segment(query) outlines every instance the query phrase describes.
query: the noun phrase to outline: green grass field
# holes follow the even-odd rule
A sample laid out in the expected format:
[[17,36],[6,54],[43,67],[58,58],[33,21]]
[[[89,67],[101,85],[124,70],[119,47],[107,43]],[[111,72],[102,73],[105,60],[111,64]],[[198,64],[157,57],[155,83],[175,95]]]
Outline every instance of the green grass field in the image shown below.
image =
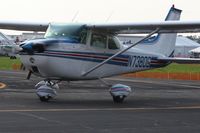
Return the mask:
[[[186,72],[200,73],[200,63],[199,65],[193,64],[178,64],[172,63],[174,64],[171,64],[163,68],[159,68],[151,70],[146,71],[149,72],[178,72],[182,73],[184,72],[188,73]],[[0,70],[12,70],[12,65],[15,64],[21,64],[20,60],[18,59],[11,59],[8,57],[0,57]]]
[[18,59],[11,59],[8,57],[4,57],[0,56],[0,70],[12,70],[12,65],[15,64],[21,64],[20,60]]

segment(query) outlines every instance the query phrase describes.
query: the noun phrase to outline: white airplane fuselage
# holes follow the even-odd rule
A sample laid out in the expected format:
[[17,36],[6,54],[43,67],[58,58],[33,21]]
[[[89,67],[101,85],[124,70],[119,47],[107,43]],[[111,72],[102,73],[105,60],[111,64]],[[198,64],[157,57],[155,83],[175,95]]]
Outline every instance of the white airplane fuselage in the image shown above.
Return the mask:
[[115,58],[93,72],[92,72],[86,76],[82,76],[82,74],[92,67],[96,65],[106,59],[120,50],[124,49],[126,47],[118,43],[115,37],[115,41],[120,49],[112,50],[107,48],[103,48],[91,47],[90,43],[86,44],[68,43],[65,39],[57,42],[53,39],[41,40],[35,40],[35,42],[41,43],[41,41],[44,43],[54,43],[54,45],[50,46],[44,51],[40,53],[35,53],[31,54],[21,53],[20,58],[23,63],[26,67],[37,75],[46,78],[50,79],[73,80],[84,80],[101,78],[126,73],[140,71],[159,67],[163,66],[167,64],[167,62],[157,62],[156,58],[164,56],[157,53],[153,53],[149,51],[145,51],[137,48],[133,48],[129,50],[121,55],[116,57]]

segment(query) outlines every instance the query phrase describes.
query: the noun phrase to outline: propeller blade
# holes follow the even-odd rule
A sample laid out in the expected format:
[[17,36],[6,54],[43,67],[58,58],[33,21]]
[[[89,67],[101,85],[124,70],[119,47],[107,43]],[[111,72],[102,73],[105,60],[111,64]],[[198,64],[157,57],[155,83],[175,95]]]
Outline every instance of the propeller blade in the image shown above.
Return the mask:
[[21,63],[20,67],[20,71],[21,70],[25,71],[26,68],[25,67],[23,64],[24,63]]
[[27,80],[29,80],[31,76],[32,72],[30,69],[29,72],[27,76]]

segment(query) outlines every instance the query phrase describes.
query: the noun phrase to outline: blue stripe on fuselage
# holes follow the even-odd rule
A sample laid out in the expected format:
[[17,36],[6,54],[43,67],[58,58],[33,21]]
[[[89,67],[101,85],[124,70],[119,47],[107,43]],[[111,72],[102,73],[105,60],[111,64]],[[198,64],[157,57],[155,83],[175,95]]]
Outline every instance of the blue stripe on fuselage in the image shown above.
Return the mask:
[[[34,55],[47,56],[54,57],[65,58],[79,60],[95,62],[101,62],[113,55],[114,54],[107,54],[109,53],[103,54],[105,53],[100,53],[82,52],[78,52],[66,51],[48,50],[49,51],[45,51],[42,53],[34,53]],[[106,63],[109,64],[123,66],[128,66],[129,56],[130,55],[119,55],[112,60]],[[150,67],[155,68],[159,67],[164,66],[168,63],[161,62],[157,62],[157,58],[156,57],[151,59],[152,63],[150,63]],[[19,53],[22,55],[27,55],[29,54],[22,52],[24,53]],[[156,63],[153,63],[154,62]]]
[[[114,54],[93,53],[85,52],[77,52],[61,51],[49,50],[42,53],[34,53],[34,55],[47,56],[63,58],[68,58],[72,59],[88,61],[95,62],[101,62],[107,58],[108,58]],[[130,56],[126,55],[120,55],[118,56],[112,60],[107,63],[110,64],[123,66],[127,66],[128,64],[128,57]],[[29,55],[26,53],[19,53],[22,55]],[[88,55],[91,57],[83,57],[86,56],[87,56]],[[80,54],[81,55],[76,55],[76,54]],[[93,55],[94,55],[94,57],[90,56]],[[83,56],[81,56],[82,54]]]

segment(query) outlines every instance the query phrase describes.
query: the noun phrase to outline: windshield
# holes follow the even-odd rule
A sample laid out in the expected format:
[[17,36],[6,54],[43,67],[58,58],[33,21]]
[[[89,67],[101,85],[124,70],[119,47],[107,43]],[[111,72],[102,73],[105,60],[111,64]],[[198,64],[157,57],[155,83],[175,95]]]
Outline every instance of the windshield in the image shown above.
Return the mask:
[[85,26],[86,25],[78,24],[50,24],[45,35],[45,38],[56,38],[69,39],[76,40],[78,42],[83,42],[81,41],[85,40],[87,33]]

